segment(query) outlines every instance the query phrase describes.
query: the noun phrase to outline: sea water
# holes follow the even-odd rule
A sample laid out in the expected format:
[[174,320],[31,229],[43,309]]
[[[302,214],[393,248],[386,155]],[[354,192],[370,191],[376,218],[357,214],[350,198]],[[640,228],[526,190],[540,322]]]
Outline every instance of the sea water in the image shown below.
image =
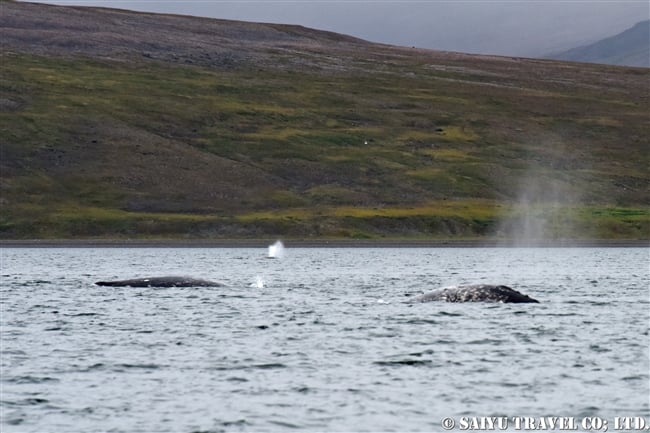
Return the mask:
[[[286,248],[281,259],[269,260],[266,249],[6,248],[1,250],[1,312],[0,429],[4,432],[92,432],[347,431],[439,431],[452,419],[456,431],[469,422],[487,417],[510,420],[509,429],[516,417],[574,419],[579,430],[584,419],[608,421],[611,432],[616,417],[638,417],[650,421],[649,346],[650,305],[648,249],[642,248],[318,248]],[[540,300],[540,304],[441,303],[407,304],[408,296],[444,286],[468,283],[504,284]],[[95,286],[94,281],[180,274],[224,282],[219,288],[119,288]]]

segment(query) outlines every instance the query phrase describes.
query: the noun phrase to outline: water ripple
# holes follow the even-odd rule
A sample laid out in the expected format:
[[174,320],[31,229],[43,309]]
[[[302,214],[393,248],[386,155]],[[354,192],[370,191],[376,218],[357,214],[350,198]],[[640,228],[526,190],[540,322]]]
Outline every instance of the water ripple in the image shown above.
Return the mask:
[[411,359],[402,359],[400,360],[393,360],[379,361],[375,361],[374,364],[382,366],[412,366],[429,365],[433,362],[431,360]]
[[[283,260],[266,260],[265,249],[3,249],[1,336],[2,431],[120,431],[201,432],[244,431],[439,431],[441,418],[493,414],[596,416],[606,419],[624,413],[650,414],[648,371],[648,296],[647,251],[639,249],[289,249]],[[444,286],[482,281],[507,284],[542,301],[533,308],[504,304],[407,304],[405,295]],[[173,273],[228,281],[229,287],[216,289],[105,290],[92,285],[95,280],[134,275],[163,275]],[[258,276],[263,276],[263,287],[249,285]]]

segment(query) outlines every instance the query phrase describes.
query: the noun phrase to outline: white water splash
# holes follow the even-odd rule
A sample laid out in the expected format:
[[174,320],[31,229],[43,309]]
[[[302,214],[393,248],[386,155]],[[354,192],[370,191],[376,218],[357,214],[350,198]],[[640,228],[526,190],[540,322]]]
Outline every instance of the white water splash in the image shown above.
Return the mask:
[[254,282],[249,286],[260,289],[264,288],[266,283],[264,279],[260,276],[259,275],[255,277],[255,282]]
[[275,258],[279,259],[283,257],[284,255],[284,246],[282,242],[278,240],[273,244],[268,247],[268,257],[271,258]]

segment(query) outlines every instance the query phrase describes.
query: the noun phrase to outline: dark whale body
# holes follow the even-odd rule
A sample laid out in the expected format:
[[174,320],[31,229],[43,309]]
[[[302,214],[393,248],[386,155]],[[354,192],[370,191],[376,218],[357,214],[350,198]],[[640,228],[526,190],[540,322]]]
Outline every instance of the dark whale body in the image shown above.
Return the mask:
[[167,276],[165,277],[154,277],[130,279],[126,280],[108,281],[101,281],[94,283],[100,286],[123,287],[158,287],[162,288],[173,287],[218,287],[223,286],[223,283],[188,277]]
[[507,286],[499,285],[475,284],[477,285],[470,285],[450,287],[437,289],[430,292],[415,296],[407,301],[412,303],[421,302],[441,301],[452,302],[487,302],[510,303],[538,303],[540,302]]

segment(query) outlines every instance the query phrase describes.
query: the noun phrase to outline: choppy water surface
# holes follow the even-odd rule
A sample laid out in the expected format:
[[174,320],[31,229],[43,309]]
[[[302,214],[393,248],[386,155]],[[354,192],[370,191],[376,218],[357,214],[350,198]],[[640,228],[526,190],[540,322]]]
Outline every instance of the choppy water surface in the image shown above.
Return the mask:
[[[647,249],[289,249],[281,260],[268,260],[264,249],[76,249],[2,249],[1,396],[2,431],[126,431],[130,432],[263,431],[437,431],[443,417],[503,415],[508,416],[639,416],[650,418],[649,359],[650,300]],[[457,283],[496,283],[508,285],[539,300],[542,304],[404,304],[407,295]],[[94,281],[156,275],[183,275],[224,281],[226,288],[170,289],[97,287]]]

